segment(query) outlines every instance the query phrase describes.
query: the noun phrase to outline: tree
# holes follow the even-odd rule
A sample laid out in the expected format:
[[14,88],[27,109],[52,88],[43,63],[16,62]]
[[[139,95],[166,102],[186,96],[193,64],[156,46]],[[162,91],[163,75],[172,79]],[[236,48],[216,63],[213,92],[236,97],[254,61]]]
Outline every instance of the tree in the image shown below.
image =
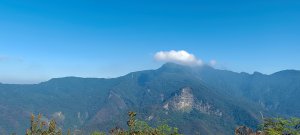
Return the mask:
[[96,131],[91,134],[92,135],[107,135],[105,133]]
[[[146,122],[138,120],[135,119],[136,113],[134,112],[129,112],[128,115],[129,115],[129,119],[127,122],[127,124],[129,128],[128,130],[123,130],[122,128],[118,128],[118,127],[112,129],[110,132],[111,135],[180,135],[177,128],[171,127],[166,124],[163,124],[154,128],[154,127],[149,126]],[[39,114],[36,120],[35,117],[32,113],[31,120],[31,125],[29,129],[27,129],[26,135],[62,135],[62,131],[57,129],[56,123],[53,119],[48,123],[44,121],[41,121],[42,114]],[[96,131],[92,133],[90,134],[92,135],[105,135],[105,132],[100,132]],[[71,133],[69,129],[67,135],[68,135],[72,134]]]
[[56,122],[53,120],[50,121],[49,124],[47,122],[43,121],[41,121],[41,119],[42,115],[40,113],[38,116],[36,120],[35,121],[35,116],[32,114],[31,116],[30,127],[28,130],[27,128],[26,135],[62,135],[62,131],[61,130],[57,130],[56,127]]
[[262,126],[262,130],[268,135],[300,135],[300,119],[298,118],[292,118],[288,119],[280,118],[267,118],[266,120],[265,118]]
[[118,128],[114,128],[116,129],[111,130],[111,134],[114,135],[180,135],[177,128],[171,127],[166,124],[161,125],[155,128],[152,127],[147,124],[146,122],[138,120],[135,119],[136,113],[134,112],[130,112],[128,113],[129,117],[129,121],[128,119],[127,124],[129,128],[129,130],[127,131],[123,131],[125,130]]

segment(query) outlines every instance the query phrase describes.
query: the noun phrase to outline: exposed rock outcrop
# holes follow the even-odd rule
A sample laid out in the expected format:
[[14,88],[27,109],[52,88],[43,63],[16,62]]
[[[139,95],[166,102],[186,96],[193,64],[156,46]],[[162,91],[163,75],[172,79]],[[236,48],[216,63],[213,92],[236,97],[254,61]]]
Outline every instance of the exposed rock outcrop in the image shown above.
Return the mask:
[[194,109],[206,114],[220,116],[222,116],[222,112],[218,109],[214,108],[213,105],[198,99],[193,95],[192,90],[192,89],[188,87],[184,87],[179,94],[174,94],[176,95],[169,100],[169,101],[164,104],[163,108],[167,110],[172,110],[184,112],[189,112],[193,110]]
[[252,129],[245,126],[240,126],[236,128],[235,131],[235,135],[265,135],[263,132],[259,131],[254,132]]

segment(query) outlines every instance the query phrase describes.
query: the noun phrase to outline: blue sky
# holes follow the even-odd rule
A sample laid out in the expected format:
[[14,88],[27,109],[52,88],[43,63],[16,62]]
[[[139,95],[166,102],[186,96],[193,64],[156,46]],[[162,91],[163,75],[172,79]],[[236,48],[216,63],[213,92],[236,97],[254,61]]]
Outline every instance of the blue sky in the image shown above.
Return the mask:
[[16,0],[0,0],[0,82],[9,83],[35,83],[55,77],[73,76],[88,77],[116,77],[133,71],[158,68],[162,63],[154,60],[154,56],[158,51],[184,50],[207,63],[212,60],[217,61],[216,68],[232,70],[239,72],[243,71],[251,73],[257,71],[268,74],[285,69],[300,69],[300,1],[295,0],[285,1],[274,0],[270,1],[258,0],[247,1],[215,0],[187,0],[183,1],[175,0],[139,0],[133,1],[97,0],[93,1],[85,0],[80,1],[76,0],[69,1],[65,0],[32,0],[28,1]]

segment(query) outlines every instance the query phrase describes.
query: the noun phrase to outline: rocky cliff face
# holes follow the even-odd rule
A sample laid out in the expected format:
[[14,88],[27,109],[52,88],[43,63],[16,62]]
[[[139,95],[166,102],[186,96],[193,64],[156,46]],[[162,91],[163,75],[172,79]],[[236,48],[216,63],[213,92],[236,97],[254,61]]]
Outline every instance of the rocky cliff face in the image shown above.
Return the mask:
[[172,110],[180,111],[185,112],[190,112],[193,108],[194,104],[195,106],[194,96],[191,92],[191,89],[189,88],[184,88],[180,91],[182,92],[178,95],[176,93],[175,96],[169,101],[164,105],[164,108],[167,110],[171,109]]
[[199,111],[199,112],[211,115],[222,116],[222,112],[218,109],[214,108],[211,104],[202,100],[197,99],[193,94],[192,91],[192,89],[188,87],[184,87],[186,88],[182,88],[179,94],[175,94],[171,99],[164,104],[163,108],[166,110],[170,110],[184,112],[188,113],[194,109]]

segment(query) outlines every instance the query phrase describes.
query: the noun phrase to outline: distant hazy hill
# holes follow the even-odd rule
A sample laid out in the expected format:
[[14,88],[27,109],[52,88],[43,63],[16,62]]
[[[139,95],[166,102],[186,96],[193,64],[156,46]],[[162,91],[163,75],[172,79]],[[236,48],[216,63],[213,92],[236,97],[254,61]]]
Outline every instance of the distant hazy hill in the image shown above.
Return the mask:
[[223,134],[233,134],[234,127],[238,125],[246,125],[254,128],[259,122],[262,116],[278,115],[287,116],[295,116],[300,117],[300,106],[299,102],[300,92],[300,71],[291,70],[281,71],[268,76],[257,72],[253,74],[239,73],[223,70],[218,70],[208,66],[194,67],[189,67],[168,63],[156,70],[149,70],[130,73],[124,76],[112,79],[84,78],[70,77],[53,79],[39,84],[27,85],[0,84],[0,134],[6,134],[16,132],[19,134],[24,134],[26,128],[29,127],[29,117],[31,113],[41,113],[45,115],[45,120],[54,118],[64,129],[68,128],[77,129],[87,132],[95,130],[107,130],[116,126],[122,127],[126,127],[127,111],[131,110],[138,113],[139,118],[154,124],[158,122],[168,122],[170,125],[178,127],[182,133],[189,134],[195,134],[199,133],[208,135]]

